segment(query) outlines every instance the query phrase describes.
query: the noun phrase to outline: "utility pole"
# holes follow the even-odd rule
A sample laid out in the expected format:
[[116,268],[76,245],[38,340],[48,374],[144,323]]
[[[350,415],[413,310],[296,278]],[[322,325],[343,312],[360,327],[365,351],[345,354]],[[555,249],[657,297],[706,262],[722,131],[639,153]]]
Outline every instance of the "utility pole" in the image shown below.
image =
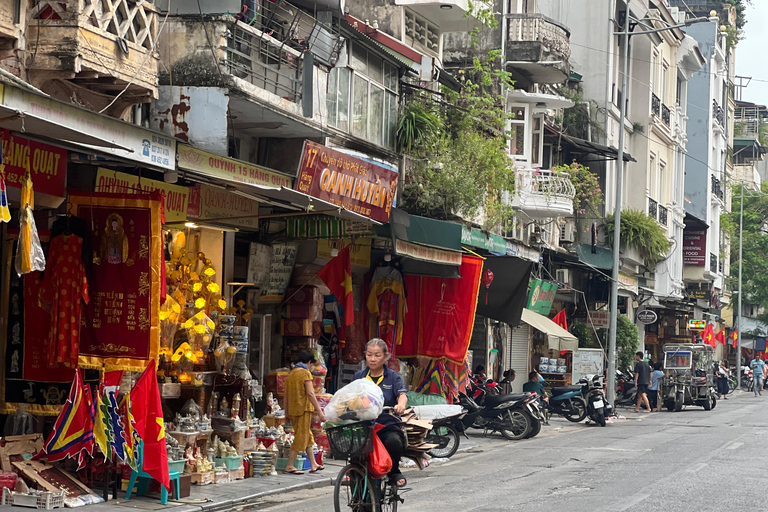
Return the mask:
[[741,359],[741,332],[742,304],[742,262],[743,240],[743,219],[744,181],[741,182],[740,205],[739,232],[739,260],[738,283],[737,318],[736,326],[737,340],[736,369],[737,377],[737,389],[741,389],[741,368],[742,364]]
[[621,32],[613,33],[621,37],[622,51],[623,58],[621,88],[622,93],[620,109],[619,132],[616,179],[614,220],[613,261],[610,304],[610,320],[607,379],[606,383],[607,391],[607,401],[613,406],[615,401],[616,385],[616,336],[618,312],[618,288],[620,264],[622,187],[623,183],[625,126],[624,120],[626,116],[627,96],[628,52],[629,41],[631,35],[641,35],[661,32],[685,27],[695,23],[714,21],[710,18],[695,18],[688,20],[681,24],[635,32],[630,32],[630,14],[629,3],[627,0],[624,26]]

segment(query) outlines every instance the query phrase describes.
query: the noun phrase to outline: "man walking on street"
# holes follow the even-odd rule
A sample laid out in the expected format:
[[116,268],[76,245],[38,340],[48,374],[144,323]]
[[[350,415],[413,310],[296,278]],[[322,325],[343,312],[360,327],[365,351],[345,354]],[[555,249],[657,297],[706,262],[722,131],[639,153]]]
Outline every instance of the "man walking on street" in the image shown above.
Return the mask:
[[751,360],[750,367],[752,369],[753,373],[754,396],[762,395],[763,381],[763,371],[765,364],[763,360],[760,352],[755,354],[755,359]]
[[647,395],[648,390],[650,383],[650,376],[651,372],[650,367],[643,359],[643,352],[638,351],[635,356],[636,362],[634,372],[634,381],[637,391],[637,404],[634,410],[635,413],[639,412],[640,407],[644,404],[645,407],[644,412],[651,412],[651,407]]

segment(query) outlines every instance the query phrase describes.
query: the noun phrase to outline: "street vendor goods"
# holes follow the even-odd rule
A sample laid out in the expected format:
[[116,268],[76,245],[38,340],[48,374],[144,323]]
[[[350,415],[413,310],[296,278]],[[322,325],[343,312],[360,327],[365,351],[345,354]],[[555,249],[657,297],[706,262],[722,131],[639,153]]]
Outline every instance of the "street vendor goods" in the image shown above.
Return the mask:
[[378,386],[369,380],[359,379],[345,386],[335,393],[324,412],[328,421],[332,423],[345,423],[376,419],[382,413],[384,400],[382,391]]

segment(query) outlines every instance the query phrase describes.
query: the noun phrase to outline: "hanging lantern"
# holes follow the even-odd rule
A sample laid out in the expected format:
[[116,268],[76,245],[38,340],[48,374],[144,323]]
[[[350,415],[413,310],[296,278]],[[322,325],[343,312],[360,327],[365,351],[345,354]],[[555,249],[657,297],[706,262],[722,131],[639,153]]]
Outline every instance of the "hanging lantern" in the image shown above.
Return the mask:
[[490,269],[486,269],[483,273],[482,280],[483,285],[486,287],[486,293],[485,304],[488,305],[488,296],[490,285],[492,284],[494,277],[494,273]]

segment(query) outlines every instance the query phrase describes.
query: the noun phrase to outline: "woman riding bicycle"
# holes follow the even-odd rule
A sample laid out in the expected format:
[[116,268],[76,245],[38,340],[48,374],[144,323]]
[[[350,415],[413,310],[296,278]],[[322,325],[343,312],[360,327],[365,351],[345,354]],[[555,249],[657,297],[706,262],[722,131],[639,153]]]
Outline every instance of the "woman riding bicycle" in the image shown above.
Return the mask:
[[[407,402],[406,390],[400,375],[386,366],[389,355],[387,344],[381,338],[374,338],[367,343],[365,356],[367,367],[355,373],[353,380],[364,379],[370,380],[382,390],[384,399],[384,407],[392,407],[395,414],[399,415],[404,412]],[[390,480],[400,487],[405,485],[406,481],[399,469],[399,462],[405,447],[405,441],[403,433],[400,427],[401,423],[398,418],[385,411],[377,418],[376,422],[385,426],[379,430],[378,435],[390,456],[392,460],[392,469],[389,474]]]

